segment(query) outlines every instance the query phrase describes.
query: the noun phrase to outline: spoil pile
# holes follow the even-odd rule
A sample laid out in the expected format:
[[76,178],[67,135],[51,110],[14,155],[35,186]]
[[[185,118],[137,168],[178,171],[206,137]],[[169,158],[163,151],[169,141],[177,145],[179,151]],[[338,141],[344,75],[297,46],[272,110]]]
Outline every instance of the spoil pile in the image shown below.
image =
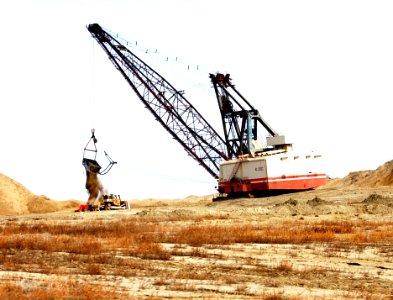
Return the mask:
[[329,185],[331,187],[349,186],[358,187],[374,187],[389,186],[393,186],[393,159],[380,166],[375,170],[368,170],[352,172],[348,174],[348,175],[341,179],[333,179]]
[[52,200],[45,196],[39,196],[34,194],[21,184],[5,175],[0,173],[0,207],[1,205],[0,215],[17,215],[33,213],[45,213],[58,211],[75,207],[80,202],[71,200],[59,202]]

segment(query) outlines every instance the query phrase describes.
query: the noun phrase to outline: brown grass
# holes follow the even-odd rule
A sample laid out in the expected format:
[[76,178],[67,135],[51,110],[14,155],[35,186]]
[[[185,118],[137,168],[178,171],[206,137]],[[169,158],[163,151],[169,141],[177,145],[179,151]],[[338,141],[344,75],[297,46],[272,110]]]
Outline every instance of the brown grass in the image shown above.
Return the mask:
[[13,283],[4,283],[0,284],[0,299],[14,300],[27,299],[38,299],[42,300],[51,299],[61,300],[66,299],[117,299],[116,290],[112,288],[91,285],[84,283],[80,283],[70,280],[57,280],[59,281],[48,283],[47,285],[36,287],[28,287]]
[[330,224],[308,223],[294,223],[282,223],[275,226],[254,226],[250,225],[236,226],[219,226],[215,225],[211,226],[201,226],[195,225],[182,229],[173,236],[169,241],[178,244],[188,244],[192,246],[200,246],[206,244],[217,244],[226,245],[236,243],[277,243],[282,244],[291,243],[293,244],[330,242],[334,241],[338,234],[351,233],[354,229],[348,224]]
[[293,271],[293,267],[292,263],[291,263],[287,260],[283,260],[285,261],[281,261],[279,265],[275,268],[277,271],[284,272],[289,272]]
[[[324,249],[334,249],[336,254],[352,247],[374,244],[388,245],[393,243],[393,222],[380,222],[314,221],[296,220],[284,222],[278,222],[273,225],[258,224],[252,225],[216,225],[215,220],[222,220],[222,215],[209,215],[196,217],[197,225],[189,222],[187,226],[178,226],[180,221],[188,218],[184,216],[173,217],[164,227],[161,218],[139,217],[106,221],[95,220],[71,222],[67,221],[52,222],[40,220],[29,223],[13,221],[0,225],[0,270],[20,271],[68,276],[98,276],[107,275],[125,277],[152,277],[157,278],[151,285],[187,291],[192,291],[197,288],[197,284],[177,282],[183,280],[193,280],[198,281],[218,280],[234,287],[235,293],[248,294],[247,286],[231,275],[247,272],[248,276],[267,277],[266,286],[278,286],[282,284],[274,278],[288,277],[288,282],[296,280],[306,283],[315,275],[315,270],[298,270],[289,260],[283,259],[270,266],[261,264],[254,257],[228,257],[225,251],[236,247],[240,244],[284,244],[303,245],[312,249],[317,245]],[[61,289],[51,285],[40,287],[22,288],[18,285],[0,284],[0,299],[90,299],[96,291],[106,292],[87,285],[79,298],[75,296],[74,287],[81,288],[76,282],[61,281],[59,285]],[[195,258],[201,262],[213,259],[217,262],[233,259],[233,263],[212,265],[203,263],[196,269],[180,269],[168,273],[164,267],[156,268],[157,260],[161,266],[170,266],[178,260],[188,260],[187,256]],[[317,273],[334,280],[336,276],[334,272],[320,269]],[[389,255],[393,250],[389,248],[383,250]],[[288,248],[288,253],[296,256],[292,249]],[[326,251],[326,255],[332,255],[331,251]],[[273,294],[273,298],[282,296]]]
[[69,223],[51,224],[39,223],[31,225],[25,223],[0,226],[0,249],[31,250],[39,250],[49,252],[63,252],[81,254],[98,254],[103,252],[118,251],[124,252],[125,254],[149,259],[169,259],[170,253],[161,247],[160,243],[185,244],[196,247],[215,244],[226,245],[237,243],[261,243],[284,244],[325,243],[332,243],[336,241],[352,243],[372,243],[385,242],[393,239],[393,223],[364,222],[352,223],[340,221],[305,222],[301,220],[297,221],[279,223],[273,226],[253,225],[215,225],[203,224],[184,227],[168,226],[164,227],[158,224],[145,223],[138,219],[128,219],[119,221],[95,221],[87,223]]

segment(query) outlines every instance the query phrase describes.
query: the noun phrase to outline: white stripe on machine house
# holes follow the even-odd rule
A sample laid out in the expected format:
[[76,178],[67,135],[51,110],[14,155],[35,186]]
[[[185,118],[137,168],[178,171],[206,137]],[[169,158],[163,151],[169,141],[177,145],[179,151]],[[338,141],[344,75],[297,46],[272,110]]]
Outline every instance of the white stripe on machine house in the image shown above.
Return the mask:
[[[323,161],[320,154],[315,154],[299,155],[292,153],[284,152],[280,152],[272,153],[268,155],[241,157],[240,158],[224,162],[221,164],[220,173],[220,181],[229,181],[235,178],[243,180],[247,179],[276,178],[278,180],[287,176],[300,176],[310,174],[324,174],[323,169]],[[305,177],[301,179],[308,179]],[[292,180],[289,177],[288,180]]]

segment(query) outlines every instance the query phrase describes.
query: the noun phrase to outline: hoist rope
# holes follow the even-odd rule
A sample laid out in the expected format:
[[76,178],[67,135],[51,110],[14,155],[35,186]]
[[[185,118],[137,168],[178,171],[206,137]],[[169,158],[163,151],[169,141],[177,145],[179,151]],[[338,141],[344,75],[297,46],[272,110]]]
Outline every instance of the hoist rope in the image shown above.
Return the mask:
[[96,109],[96,71],[95,66],[96,68],[95,55],[95,40],[91,39],[92,46],[91,65],[91,113],[89,110],[89,115],[91,115],[91,120],[89,120],[92,124],[91,128],[95,128],[96,120],[95,121]]

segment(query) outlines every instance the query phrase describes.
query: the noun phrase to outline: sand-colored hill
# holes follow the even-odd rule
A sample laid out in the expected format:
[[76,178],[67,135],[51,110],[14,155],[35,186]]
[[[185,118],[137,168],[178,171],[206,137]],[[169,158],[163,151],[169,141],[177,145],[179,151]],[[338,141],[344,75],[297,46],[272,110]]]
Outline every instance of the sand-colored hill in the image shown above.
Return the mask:
[[34,213],[42,213],[53,212],[77,207],[80,202],[72,200],[66,201],[56,201],[44,196],[39,196],[34,194],[21,184],[5,175],[0,173],[0,207],[1,205],[0,215],[16,215]]
[[[0,173],[0,204],[2,208],[0,212],[0,215],[17,215],[33,213],[47,213],[69,209],[73,209],[78,206],[81,202],[73,200],[65,201],[56,201],[48,198],[48,197],[34,194],[21,184],[5,175]],[[352,172],[343,178],[330,179],[327,187],[339,188],[350,187],[370,187],[393,186],[393,160],[391,160],[382,165],[375,170],[369,170]],[[187,200],[191,201],[191,195]]]
[[343,186],[350,187],[370,187],[393,186],[393,159],[380,166],[375,170],[368,170],[352,172],[348,174],[348,175],[341,179],[335,179],[330,181],[329,186],[333,187],[339,187]]

